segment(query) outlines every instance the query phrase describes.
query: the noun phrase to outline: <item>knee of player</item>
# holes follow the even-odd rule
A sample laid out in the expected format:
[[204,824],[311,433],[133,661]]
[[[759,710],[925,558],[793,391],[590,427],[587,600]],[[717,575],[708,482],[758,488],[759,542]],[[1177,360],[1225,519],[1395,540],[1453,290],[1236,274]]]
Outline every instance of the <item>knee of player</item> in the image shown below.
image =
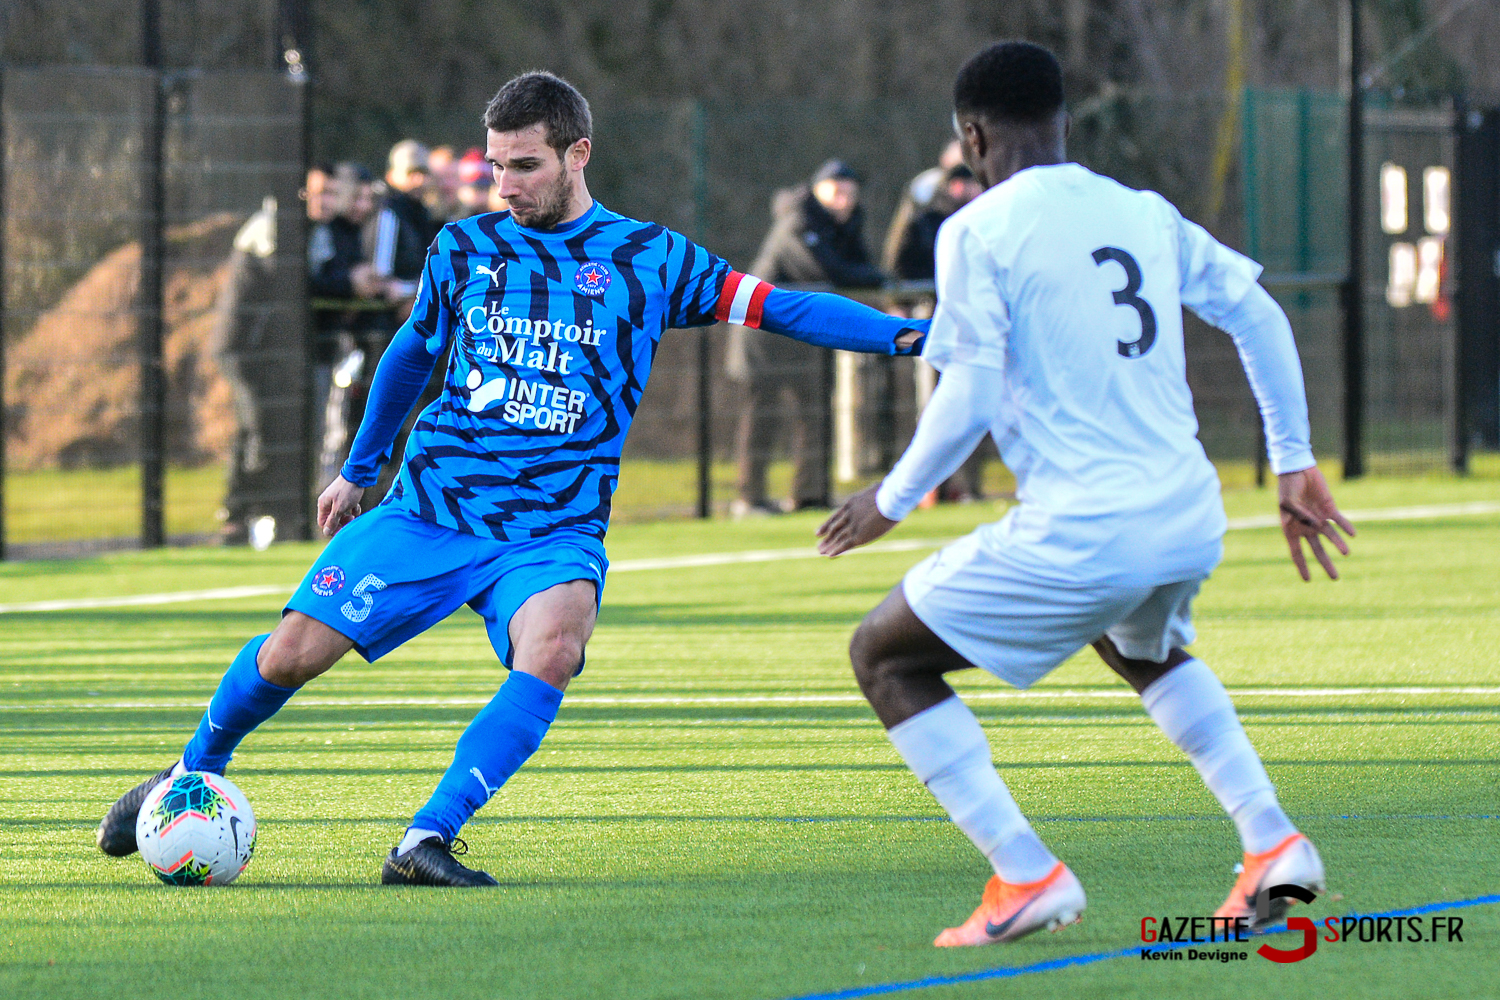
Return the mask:
[[274,684],[289,687],[298,687],[329,669],[353,645],[347,639],[321,623],[294,613],[286,616],[266,640],[257,658],[257,665],[262,678]]
[[868,616],[856,629],[850,641],[849,654],[854,673],[861,687],[866,688],[877,681],[888,666],[888,659],[882,655],[883,643],[877,626],[873,625]]
[[583,659],[584,644],[577,636],[563,632],[556,632],[534,640],[529,652],[535,659],[539,666],[565,672],[565,676],[571,677],[572,672]]

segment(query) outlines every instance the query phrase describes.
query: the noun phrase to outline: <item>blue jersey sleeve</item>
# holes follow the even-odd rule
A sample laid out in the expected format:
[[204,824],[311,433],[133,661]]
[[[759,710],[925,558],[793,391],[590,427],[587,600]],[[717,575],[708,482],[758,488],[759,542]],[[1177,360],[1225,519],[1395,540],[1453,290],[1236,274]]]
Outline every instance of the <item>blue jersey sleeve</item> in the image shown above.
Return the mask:
[[896,339],[910,331],[926,332],[927,321],[893,317],[837,294],[781,290],[755,277],[733,271],[725,260],[668,230],[664,282],[668,292],[667,326],[677,328],[706,325],[716,322],[727,322],[783,334],[818,346],[876,354],[920,354],[921,340],[906,348],[896,347]]
[[726,261],[678,234],[668,230],[666,234],[667,251],[663,277],[668,296],[665,324],[670,328],[684,328],[714,324],[720,319],[717,315],[721,294],[731,269]]
[[429,252],[411,314],[383,353],[373,379],[363,419],[341,473],[342,478],[361,487],[375,484],[381,466],[389,459],[394,438],[430,377],[435,363],[449,344],[453,328],[450,300],[453,272],[440,245],[440,236]]

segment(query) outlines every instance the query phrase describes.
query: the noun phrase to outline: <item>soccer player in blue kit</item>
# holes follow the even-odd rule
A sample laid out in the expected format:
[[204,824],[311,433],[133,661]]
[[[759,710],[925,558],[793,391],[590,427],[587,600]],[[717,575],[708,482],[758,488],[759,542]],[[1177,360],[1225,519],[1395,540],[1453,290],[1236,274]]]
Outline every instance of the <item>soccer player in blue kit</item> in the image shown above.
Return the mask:
[[[119,798],[97,829],[97,844],[109,856],[134,853],[136,812],[152,786],[174,773],[195,770],[223,773],[239,741],[352,649],[371,662],[468,604],[484,618],[491,644],[511,674],[459,738],[452,763],[383,866],[384,884],[495,886],[490,874],[465,867],[453,855],[459,829],[537,749],[556,713],[594,627],[608,564],[603,542],[623,444],[664,330],[725,321],[782,333],[821,346],[885,354],[917,353],[927,323],[889,316],[836,295],[776,290],[662,226],[624,218],[592,200],[585,182],[592,122],[587,102],[570,84],[547,72],[532,72],[509,80],[484,111],[488,158],[509,211],[478,216],[445,226],[429,251],[415,307],[378,365],[364,420],[341,473],[318,499],[318,525],[331,540],[289,602],[276,629],[247,643],[227,671],[180,760]],[[380,506],[361,516],[361,502],[435,364],[452,345],[443,393],[415,421],[397,483]]]

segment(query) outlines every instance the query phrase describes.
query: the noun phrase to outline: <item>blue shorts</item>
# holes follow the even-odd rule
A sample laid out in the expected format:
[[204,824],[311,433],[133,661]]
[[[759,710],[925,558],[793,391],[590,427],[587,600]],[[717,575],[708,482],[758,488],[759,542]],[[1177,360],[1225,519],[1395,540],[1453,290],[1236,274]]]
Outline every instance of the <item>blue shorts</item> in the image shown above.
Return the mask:
[[357,652],[371,662],[448,617],[465,603],[483,617],[492,647],[507,668],[513,665],[508,629],[511,618],[529,597],[556,585],[576,580],[590,580],[596,585],[596,606],[601,597],[608,564],[601,540],[579,532],[562,530],[538,539],[504,541],[467,534],[426,521],[395,505],[383,504],[351,521],[331,539],[284,609],[308,615],[351,639]]

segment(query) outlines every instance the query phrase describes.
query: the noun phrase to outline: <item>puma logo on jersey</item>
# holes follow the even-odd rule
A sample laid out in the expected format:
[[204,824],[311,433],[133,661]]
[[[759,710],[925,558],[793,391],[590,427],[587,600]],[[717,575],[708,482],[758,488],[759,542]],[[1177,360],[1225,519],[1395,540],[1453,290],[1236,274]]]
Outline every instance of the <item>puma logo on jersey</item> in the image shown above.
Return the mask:
[[475,274],[482,274],[486,275],[494,286],[498,286],[500,282],[500,274],[504,270],[506,262],[498,259],[492,269],[483,265],[476,265],[475,270]]

